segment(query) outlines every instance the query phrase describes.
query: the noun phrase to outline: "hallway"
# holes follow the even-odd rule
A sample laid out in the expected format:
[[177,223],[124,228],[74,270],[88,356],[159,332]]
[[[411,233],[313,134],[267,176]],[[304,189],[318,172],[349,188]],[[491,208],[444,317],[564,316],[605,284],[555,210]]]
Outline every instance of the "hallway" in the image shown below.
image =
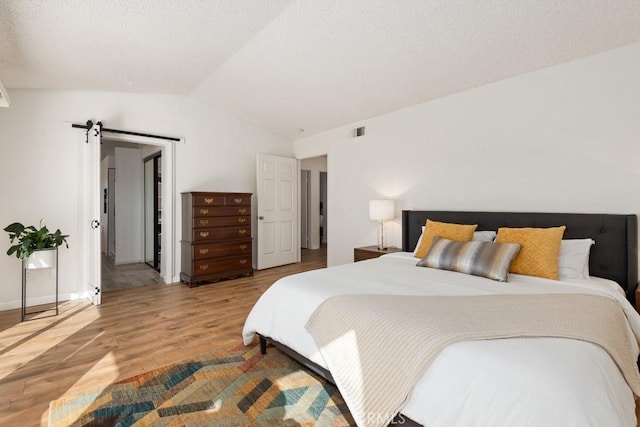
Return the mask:
[[155,284],[160,284],[164,283],[160,275],[156,270],[144,263],[139,263],[115,265],[112,258],[102,254],[102,282],[102,292],[106,292],[123,289]]

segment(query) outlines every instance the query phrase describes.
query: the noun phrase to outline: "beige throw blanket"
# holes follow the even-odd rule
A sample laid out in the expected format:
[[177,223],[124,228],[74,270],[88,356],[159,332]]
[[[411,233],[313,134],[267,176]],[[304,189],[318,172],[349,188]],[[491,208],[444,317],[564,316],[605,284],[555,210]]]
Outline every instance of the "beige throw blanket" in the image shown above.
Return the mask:
[[318,346],[325,361],[357,424],[362,427],[386,426],[405,404],[415,384],[429,365],[445,346],[464,340],[495,339],[519,337],[558,337],[578,339],[594,343],[605,349],[617,365],[636,396],[640,396],[640,377],[634,356],[626,318],[617,301],[607,297],[583,294],[543,294],[535,295],[439,296],[344,295],[327,299],[313,314],[306,326]]

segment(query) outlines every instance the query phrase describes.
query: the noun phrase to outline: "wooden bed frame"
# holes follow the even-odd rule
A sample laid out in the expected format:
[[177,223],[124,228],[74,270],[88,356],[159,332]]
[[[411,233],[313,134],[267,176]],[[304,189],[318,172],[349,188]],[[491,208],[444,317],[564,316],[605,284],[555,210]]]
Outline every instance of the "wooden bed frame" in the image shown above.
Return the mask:
[[[427,219],[444,222],[464,224],[478,224],[477,231],[490,230],[496,231],[500,227],[551,227],[565,225],[564,239],[591,238],[596,242],[591,250],[589,264],[590,275],[615,280],[624,290],[627,298],[635,307],[635,291],[638,284],[638,232],[636,215],[597,214],[534,213],[442,211],[414,211],[404,210],[402,214],[402,250],[406,252],[413,251]],[[267,343],[271,344],[309,369],[331,382],[335,383],[329,371],[306,358],[290,348],[269,337],[258,334],[260,343],[261,353],[266,355]],[[413,427],[421,425],[405,416],[399,414],[389,426],[398,425]]]

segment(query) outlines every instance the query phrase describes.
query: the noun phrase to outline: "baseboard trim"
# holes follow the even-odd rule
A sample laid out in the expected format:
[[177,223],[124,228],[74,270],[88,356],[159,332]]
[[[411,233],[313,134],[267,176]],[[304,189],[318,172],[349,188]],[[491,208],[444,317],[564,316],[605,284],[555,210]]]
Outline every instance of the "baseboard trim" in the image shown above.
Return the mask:
[[[28,307],[45,304],[55,303],[55,295],[51,296],[47,296],[32,298],[28,298],[26,302]],[[21,309],[21,300],[13,300],[15,301],[1,302],[0,305],[0,311],[16,309]],[[81,295],[78,293],[67,293],[65,294],[60,294],[58,299],[60,303],[61,302],[71,300],[76,300],[81,298]]]
[[114,265],[120,265],[133,264],[144,263],[146,262],[142,259],[138,260],[123,260],[116,262],[114,260]]

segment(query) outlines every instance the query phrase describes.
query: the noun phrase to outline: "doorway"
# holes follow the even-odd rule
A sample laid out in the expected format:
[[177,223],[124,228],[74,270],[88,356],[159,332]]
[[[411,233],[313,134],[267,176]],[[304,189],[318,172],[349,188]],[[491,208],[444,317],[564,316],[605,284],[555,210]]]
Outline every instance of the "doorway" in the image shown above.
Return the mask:
[[162,212],[162,187],[161,152],[157,152],[149,156],[144,159],[144,262],[157,271],[160,272],[161,252]]
[[300,160],[301,178],[300,196],[301,204],[301,248],[304,248],[313,250],[322,249],[326,250],[326,246],[328,241],[327,236],[328,214],[327,173],[327,155]]
[[[115,257],[115,178],[115,167],[109,167],[107,177],[107,188],[102,191],[107,193],[102,198],[107,200],[103,202],[103,217],[101,220],[102,224],[111,224],[111,227],[104,227],[101,239],[102,241],[103,252],[105,252],[104,243],[106,235],[107,244],[106,245],[106,253],[107,257]],[[106,219],[104,216],[106,213]]]
[[327,225],[327,207],[328,202],[327,197],[327,171],[320,171],[320,182],[319,193],[320,201],[320,245],[326,245],[327,241],[328,230]]
[[301,248],[305,249],[309,248],[311,238],[310,237],[310,220],[311,202],[310,198],[311,188],[311,171],[302,169],[300,172],[301,173],[300,182],[301,193],[300,200],[300,215],[301,213],[300,226],[301,231],[300,242]]
[[[78,136],[80,152],[79,165],[82,172],[82,212],[78,224],[83,249],[81,267],[81,296],[87,298],[95,305],[101,305],[103,250],[101,240],[105,233],[102,222],[104,211],[101,205],[104,201],[105,175],[102,167],[101,150],[104,140],[111,140],[117,143],[130,144],[143,144],[158,147],[162,153],[162,168],[164,176],[162,193],[164,198],[162,245],[163,249],[160,275],[163,283],[171,283],[178,280],[174,275],[176,269],[174,256],[175,240],[175,222],[174,218],[175,204],[175,144],[185,142],[182,138],[171,137],[109,128],[104,127],[102,122],[89,120],[84,124],[71,124],[72,128],[84,130]],[[116,189],[115,206],[116,210],[115,221],[118,222],[118,173],[116,167],[115,176]],[[116,225],[115,257],[118,258],[118,238],[120,227]],[[142,182],[142,172],[138,176]],[[126,172],[127,168],[121,170]]]
[[[101,147],[100,182],[103,206],[101,210],[101,237],[102,241],[101,286],[103,292],[160,283],[164,283],[160,274],[161,240],[159,225],[161,219],[159,214],[162,190],[157,179],[161,171],[161,161],[162,147],[119,140],[103,138]],[[152,195],[150,199],[152,220],[147,218],[147,194],[149,186]],[[151,220],[152,231],[148,235],[146,225]],[[150,248],[147,242],[148,236],[151,240]],[[149,262],[147,251],[152,254]],[[149,174],[150,181],[146,182]]]

